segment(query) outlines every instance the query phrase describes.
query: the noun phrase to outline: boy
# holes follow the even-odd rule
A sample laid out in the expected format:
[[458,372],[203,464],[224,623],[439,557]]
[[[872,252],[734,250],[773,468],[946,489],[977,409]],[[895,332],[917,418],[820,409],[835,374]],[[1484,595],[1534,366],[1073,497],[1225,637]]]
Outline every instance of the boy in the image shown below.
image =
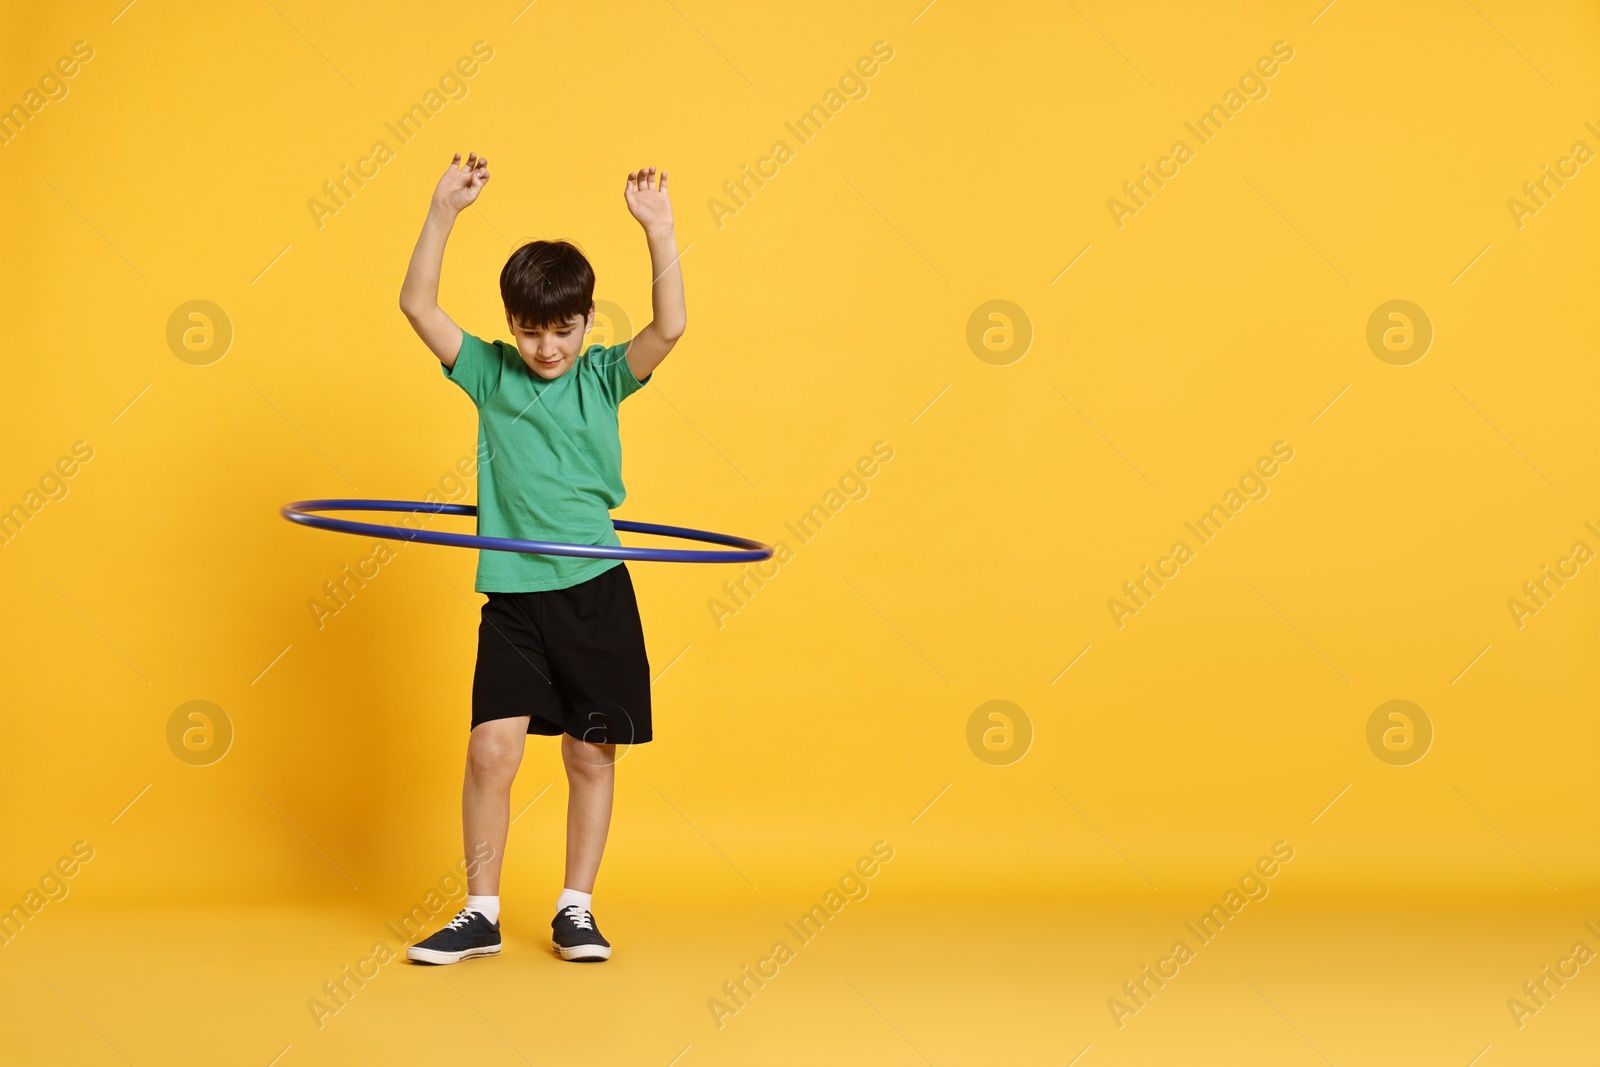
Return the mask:
[[[656,167],[630,173],[624,192],[628,209],[645,230],[652,264],[653,321],[631,340],[609,348],[581,343],[593,324],[594,272],[582,254],[568,242],[533,241],[515,250],[500,275],[501,293],[514,343],[488,342],[462,330],[436,303],[444,248],[457,215],[476,200],[489,177],[486,159],[456,154],[437,186],[400,295],[401,310],[450,378],[470,396],[479,411],[478,531],[482,535],[597,545],[619,545],[608,511],[624,501],[617,413],[619,403],[645,384],[685,330],[686,312],[665,171],[654,185]],[[482,609],[462,807],[465,855],[489,857],[469,878],[467,904],[448,925],[408,949],[407,959],[440,965],[500,953],[499,880],[509,821],[509,794],[528,734],[558,735],[569,786],[565,878],[552,923],[552,944],[565,961],[600,961],[612,954],[589,909],[613,806],[615,745],[647,743],[652,737],[649,667],[631,577],[621,560],[482,551],[474,587],[489,597]]]

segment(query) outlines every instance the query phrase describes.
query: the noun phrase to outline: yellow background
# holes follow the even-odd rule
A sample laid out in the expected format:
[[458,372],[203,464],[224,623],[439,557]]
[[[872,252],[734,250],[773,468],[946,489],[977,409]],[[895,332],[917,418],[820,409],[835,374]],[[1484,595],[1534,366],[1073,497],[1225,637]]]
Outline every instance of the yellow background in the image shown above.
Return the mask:
[[[1504,1003],[1600,923],[1595,791],[1598,604],[1592,561],[1519,629],[1506,603],[1597,526],[1594,162],[1519,227],[1506,202],[1600,125],[1594,5],[1291,3],[1219,5],[564,3],[113,3],[5,6],[0,104],[11,105],[81,39],[95,55],[0,153],[9,367],[0,432],[0,508],[19,502],[78,440],[95,455],[0,553],[5,622],[0,905],[19,901],[77,840],[95,855],[0,953],[4,1063],[331,1063],[420,1061],[698,1063],[1547,1063],[1596,1041],[1600,980],[1586,969],[1519,1030]],[[408,544],[321,630],[307,604],[372,542],[292,527],[277,506],[316,495],[421,498],[474,449],[474,413],[399,315],[396,294],[434,182],[453,151],[487,154],[494,179],[449,242],[440,302],[469,331],[504,338],[497,272],[517,242],[574,238],[596,264],[597,296],[648,322],[650,263],[621,195],[626,172],[652,163],[669,171],[691,325],[652,383],[622,408],[628,517],[790,541],[796,558],[719,628],[708,605],[737,567],[632,564],[654,671],[656,740],[626,752],[595,911],[618,950],[607,968],[558,968],[542,935],[560,880],[564,784],[554,746],[533,741],[514,793],[502,958],[446,972],[391,964],[320,1030],[305,1005],[460,857],[458,799],[477,623],[471,552]],[[1296,849],[1260,901],[1120,1030],[1106,1004],[1279,840]],[[706,1005],[880,839],[896,857],[722,1029]],[[1280,440],[1294,460],[1120,630],[1105,605]],[[1421,761],[1393,767],[1367,747],[1368,717],[1395,698],[1421,706],[1435,734]],[[173,709],[197,698],[222,707],[235,734],[220,762],[188,766],[167,746]],[[1396,298],[1424,308],[1435,335],[1423,359],[1395,367],[1367,347],[1368,317]],[[167,345],[168,318],[191,299],[220,305],[235,335],[222,359],[191,366]],[[968,718],[990,699],[1019,705],[1034,736],[1021,760],[995,767],[968,748]],[[1021,359],[994,366],[967,345],[969,317],[991,299],[1019,305],[1034,335]],[[881,440],[895,455],[808,545],[784,531]],[[1280,40],[1295,53],[1209,145],[1185,130]],[[406,145],[385,130],[481,39],[494,54]],[[881,40],[895,53],[808,144],[786,130]],[[1196,156],[1119,229],[1106,203],[1181,138]],[[396,154],[319,229],[306,203],[382,139]],[[782,139],[794,158],[720,225],[708,203]]]

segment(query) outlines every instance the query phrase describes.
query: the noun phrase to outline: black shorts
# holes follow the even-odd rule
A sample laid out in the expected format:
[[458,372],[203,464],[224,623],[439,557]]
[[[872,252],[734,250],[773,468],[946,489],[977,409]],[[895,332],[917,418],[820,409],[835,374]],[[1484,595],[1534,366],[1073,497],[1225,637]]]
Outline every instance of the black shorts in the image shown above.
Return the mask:
[[529,734],[556,735],[564,733],[592,743],[638,744],[652,740],[650,673],[636,597],[626,565],[620,561],[597,576],[567,588],[537,592],[489,593],[483,608],[472,696],[472,727],[489,720],[529,715]]

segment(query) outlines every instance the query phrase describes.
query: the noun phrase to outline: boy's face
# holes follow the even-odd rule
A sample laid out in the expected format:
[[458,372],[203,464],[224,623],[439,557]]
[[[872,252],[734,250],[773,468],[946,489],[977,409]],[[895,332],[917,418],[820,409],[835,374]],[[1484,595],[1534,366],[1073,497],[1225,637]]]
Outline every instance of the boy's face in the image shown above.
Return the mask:
[[507,319],[522,358],[533,374],[547,380],[558,378],[569,370],[583,351],[583,339],[593,320],[593,307],[586,316],[572,316],[566,322],[545,327],[525,328],[525,324],[514,321],[508,312]]

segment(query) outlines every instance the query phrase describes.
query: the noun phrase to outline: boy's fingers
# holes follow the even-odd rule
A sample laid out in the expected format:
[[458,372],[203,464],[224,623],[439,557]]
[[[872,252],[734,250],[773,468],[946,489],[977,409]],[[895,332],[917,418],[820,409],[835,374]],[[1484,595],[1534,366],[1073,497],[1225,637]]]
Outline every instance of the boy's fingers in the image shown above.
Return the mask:
[[664,169],[660,174],[659,185],[659,190],[664,193],[667,191],[667,181],[668,177],[667,173]]

